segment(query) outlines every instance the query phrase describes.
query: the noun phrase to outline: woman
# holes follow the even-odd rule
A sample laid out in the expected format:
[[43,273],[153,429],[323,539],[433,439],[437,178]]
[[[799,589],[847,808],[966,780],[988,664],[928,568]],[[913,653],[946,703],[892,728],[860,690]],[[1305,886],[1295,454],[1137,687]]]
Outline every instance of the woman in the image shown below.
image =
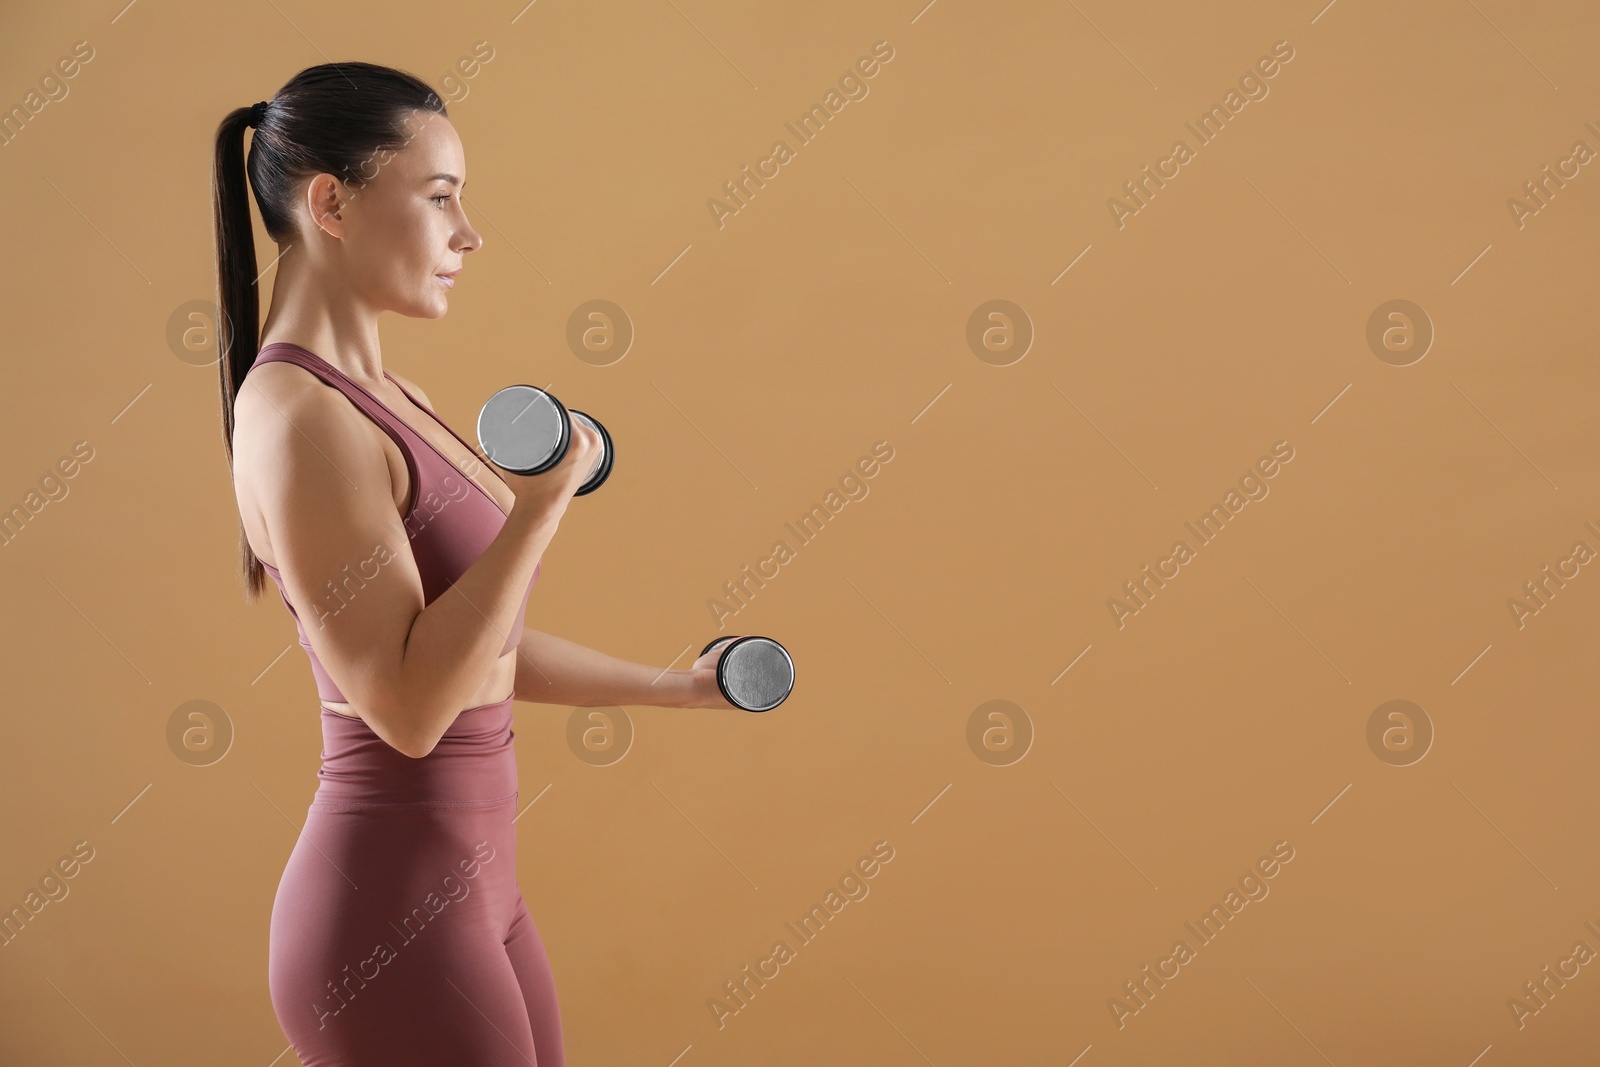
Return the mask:
[[[438,319],[468,254],[483,245],[460,203],[467,173],[461,143],[437,94],[412,75],[363,62],[303,69],[269,101],[230,112],[217,132],[214,183],[220,301],[219,345],[224,439],[236,489],[247,600],[272,577],[295,620],[319,690],[324,746],[318,789],[279,886],[271,917],[268,980],[275,1014],[305,1065],[563,1065],[559,1010],[550,965],[516,881],[513,701],[732,709],[715,684],[715,650],[680,672],[634,664],[523,626],[525,605],[559,521],[599,454],[599,436],[576,422],[566,459],[537,477],[495,471],[435,416],[423,390],[383,368],[377,328],[381,312]],[[257,275],[245,172],[268,233],[279,246],[271,305],[258,341]],[[245,128],[255,129],[246,160]]]

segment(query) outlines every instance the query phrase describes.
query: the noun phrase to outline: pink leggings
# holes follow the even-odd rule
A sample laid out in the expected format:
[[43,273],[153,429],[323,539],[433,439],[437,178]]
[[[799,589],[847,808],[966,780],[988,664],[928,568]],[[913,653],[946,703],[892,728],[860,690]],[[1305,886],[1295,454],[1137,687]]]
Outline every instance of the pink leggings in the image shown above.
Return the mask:
[[396,1067],[449,1064],[465,1067],[564,1067],[561,1022],[551,967],[516,880],[516,769],[512,748],[511,699],[462,711],[433,752],[418,761],[391,749],[360,720],[323,709],[324,752],[317,793],[277,890],[269,936],[269,988],[276,1016],[305,1067]]

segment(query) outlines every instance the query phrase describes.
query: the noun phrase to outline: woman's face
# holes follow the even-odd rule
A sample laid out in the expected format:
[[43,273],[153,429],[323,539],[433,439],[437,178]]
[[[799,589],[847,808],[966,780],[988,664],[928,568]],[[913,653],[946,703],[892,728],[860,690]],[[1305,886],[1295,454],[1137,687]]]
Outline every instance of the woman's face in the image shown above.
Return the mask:
[[482,237],[468,222],[460,196],[467,176],[461,140],[448,119],[434,112],[415,111],[410,122],[411,140],[397,151],[380,153],[364,164],[362,174],[371,176],[364,186],[340,186],[338,192],[348,198],[339,208],[342,229],[335,253],[345,279],[355,294],[370,305],[411,317],[438,318],[447,312],[450,287],[461,280],[440,277],[462,270],[465,252],[482,247]]

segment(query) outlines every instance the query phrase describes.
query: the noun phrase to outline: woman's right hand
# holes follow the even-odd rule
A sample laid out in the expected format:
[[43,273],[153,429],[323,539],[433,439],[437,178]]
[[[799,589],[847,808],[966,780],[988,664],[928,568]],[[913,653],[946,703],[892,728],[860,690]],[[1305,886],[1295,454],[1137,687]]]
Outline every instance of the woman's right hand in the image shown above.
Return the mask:
[[499,472],[514,494],[517,506],[528,505],[534,508],[562,513],[600,460],[603,450],[603,442],[599,434],[580,419],[570,419],[571,436],[566,453],[554,467],[535,475],[526,476],[498,467]]

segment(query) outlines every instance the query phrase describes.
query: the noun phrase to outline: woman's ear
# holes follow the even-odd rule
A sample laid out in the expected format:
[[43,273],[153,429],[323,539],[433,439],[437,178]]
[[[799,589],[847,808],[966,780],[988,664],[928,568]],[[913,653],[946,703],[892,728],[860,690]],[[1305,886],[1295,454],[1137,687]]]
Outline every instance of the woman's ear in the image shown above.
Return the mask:
[[342,208],[348,201],[347,189],[343,182],[328,173],[320,173],[312,177],[307,184],[306,191],[307,205],[313,224],[331,236],[343,238]]

